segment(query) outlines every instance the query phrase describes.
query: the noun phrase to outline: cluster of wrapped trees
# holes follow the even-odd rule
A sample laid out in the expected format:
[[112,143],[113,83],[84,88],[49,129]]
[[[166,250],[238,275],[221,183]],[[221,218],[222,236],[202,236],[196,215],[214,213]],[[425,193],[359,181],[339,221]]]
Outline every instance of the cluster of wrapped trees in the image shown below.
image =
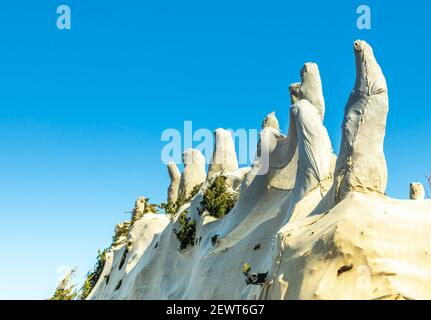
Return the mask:
[[[307,62],[300,71],[301,82],[290,85],[289,128],[287,134],[281,133],[276,115],[272,112],[264,118],[255,160],[249,168],[239,168],[233,139],[229,131],[222,129],[215,130],[215,146],[207,174],[205,167],[205,157],[196,149],[184,150],[182,173],[174,163],[167,164],[170,180],[165,208],[174,208],[169,217],[159,214],[145,214],[146,202],[137,203],[132,226],[122,242],[108,251],[105,267],[98,282],[88,298],[95,299],[160,299],[219,298],[267,299],[418,298],[431,297],[431,277],[423,270],[429,270],[431,263],[427,257],[431,251],[429,234],[431,202],[424,199],[424,187],[418,183],[410,183],[410,199],[415,201],[391,199],[386,195],[387,169],[383,148],[388,108],[388,92],[385,78],[370,46],[364,41],[358,40],[353,45],[356,67],[356,82],[345,107],[339,155],[335,156],[328,133],[323,123],[326,109],[318,65]],[[241,274],[247,274],[246,282]]]

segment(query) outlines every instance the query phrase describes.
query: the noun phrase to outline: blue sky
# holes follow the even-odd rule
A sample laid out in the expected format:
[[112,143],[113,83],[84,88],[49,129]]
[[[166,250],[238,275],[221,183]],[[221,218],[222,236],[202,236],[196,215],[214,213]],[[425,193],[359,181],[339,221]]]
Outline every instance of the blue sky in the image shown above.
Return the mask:
[[[48,298],[56,286],[58,265],[77,266],[79,271],[78,281],[94,265],[97,249],[110,245],[114,225],[129,217],[124,212],[132,209],[135,198],[143,194],[156,203],[165,200],[168,177],[160,158],[162,131],[167,128],[182,128],[184,120],[193,120],[193,128],[258,128],[264,116],[275,109],[284,132],[287,127],[289,102],[288,85],[299,80],[299,70],[304,62],[313,61],[319,63],[327,106],[325,122],[335,150],[338,151],[344,107],[354,82],[353,40],[364,39],[371,44],[388,81],[390,104],[385,149],[389,173],[388,194],[398,198],[407,198],[409,181],[425,181],[425,175],[431,172],[430,150],[431,108],[429,101],[430,49],[429,2],[410,0],[408,5],[388,4],[381,1],[224,1],[75,1],[26,1],[2,3],[0,13],[1,46],[0,55],[0,213],[1,220],[0,249],[3,258],[0,267],[0,298]],[[56,29],[56,7],[61,4],[70,5],[72,12],[72,31]],[[372,15],[372,30],[356,29],[356,8],[361,4],[369,4]]]

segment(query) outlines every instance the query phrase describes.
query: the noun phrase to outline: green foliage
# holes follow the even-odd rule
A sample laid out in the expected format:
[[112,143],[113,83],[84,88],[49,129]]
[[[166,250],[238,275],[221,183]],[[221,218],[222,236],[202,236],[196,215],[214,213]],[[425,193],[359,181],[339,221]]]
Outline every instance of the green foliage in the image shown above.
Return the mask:
[[218,218],[220,218],[229,213],[234,206],[237,200],[237,196],[229,191],[226,184],[226,177],[222,175],[215,177],[209,186],[204,192],[203,199],[200,203],[199,214],[202,214],[207,211],[209,215]]
[[193,187],[192,191],[191,192],[187,202],[191,200],[192,198],[196,196],[196,195],[199,191],[203,184],[202,182],[201,184],[199,184]]
[[146,198],[145,200],[145,204],[143,212],[132,212],[132,216],[130,225],[130,229],[134,224],[135,222],[142,218],[145,214],[150,213],[157,213],[157,208],[160,205],[148,203],[149,199],[150,198]]
[[[177,201],[173,203],[152,204],[148,202],[149,198],[145,198],[145,206],[143,212],[132,212],[131,222],[125,222],[116,226],[115,232],[112,241],[111,247],[125,244],[128,235],[134,223],[143,217],[146,213],[157,213],[159,208],[165,211],[165,213],[173,217],[183,205],[191,200],[197,193],[203,184],[199,184],[193,188],[189,197],[179,196]],[[86,299],[97,283],[103,270],[106,260],[106,253],[110,248],[98,252],[97,261],[93,270],[88,272],[81,290],[80,299]],[[175,232],[181,244],[181,249],[186,248],[189,244],[194,245],[195,241],[196,226],[195,222],[186,217],[186,212],[183,212],[179,218],[180,228],[179,232]]]
[[179,194],[177,200],[174,205],[175,205],[175,209],[177,213],[179,209],[186,203],[187,203],[187,198],[183,195],[185,194]]
[[170,202],[166,203],[161,203],[159,207],[160,209],[164,210],[165,214],[172,218],[174,217],[177,211],[176,203]]
[[174,231],[177,237],[180,242],[180,249],[185,249],[189,244],[193,246],[195,242],[196,230],[196,225],[195,221],[190,219],[186,214],[187,212],[185,211],[180,214],[178,221],[180,225],[180,230],[178,231],[174,229]]
[[[88,272],[85,280],[81,290],[80,299],[86,299],[93,289],[97,283],[103,270],[106,260],[106,254],[109,249],[114,246],[122,245],[126,243],[128,235],[134,223],[148,213],[157,213],[157,209],[160,205],[148,203],[149,198],[145,198],[145,206],[143,212],[133,212],[132,217],[130,222],[125,222],[121,223],[116,226],[115,231],[110,248],[105,249],[102,251],[98,251],[97,261],[95,265],[93,270]],[[107,276],[106,280],[109,281],[109,276]],[[127,254],[127,249],[125,250],[126,254]]]
[[180,195],[182,196],[179,196],[176,202],[164,203],[161,204],[161,208],[164,209],[165,213],[173,217],[184,204],[188,202],[188,199],[184,198],[184,196]]
[[250,272],[251,268],[251,267],[246,261],[243,265],[242,272],[246,275]]
[[76,271],[76,267],[70,271],[65,276],[57,287],[53,295],[49,300],[74,300],[78,295],[78,293],[75,288],[75,285],[71,283],[73,278]]
[[114,235],[112,239],[112,245],[110,246],[116,246],[124,244],[127,240],[127,237],[130,229],[131,223],[129,222],[125,222],[121,223],[116,226]]
[[86,298],[90,293],[93,287],[92,284],[92,277],[89,277],[87,273],[87,277],[85,280],[83,285],[81,289],[80,299],[83,300],[87,299]]
[[97,262],[96,263],[93,270],[87,273],[86,279],[81,289],[81,293],[80,297],[82,300],[86,299],[91,292],[93,288],[94,288],[102,273],[106,260],[106,254],[108,250],[109,249],[105,249],[102,251],[98,250]]
[[156,204],[146,203],[144,210],[144,214],[149,213],[157,213],[157,209],[158,205]]
[[173,217],[184,204],[191,201],[194,196],[198,193],[203,184],[203,183],[196,185],[192,190],[190,194],[187,198],[182,194],[179,195],[176,202],[174,203],[171,202],[167,203],[163,203],[158,207],[165,211],[165,213],[171,217]]
[[184,194],[179,194],[177,200],[174,205],[177,212],[185,203],[187,203],[191,201],[193,197],[195,197],[198,192],[202,186],[204,184],[202,183],[193,187],[193,188],[191,191],[189,196],[187,197],[186,198]]

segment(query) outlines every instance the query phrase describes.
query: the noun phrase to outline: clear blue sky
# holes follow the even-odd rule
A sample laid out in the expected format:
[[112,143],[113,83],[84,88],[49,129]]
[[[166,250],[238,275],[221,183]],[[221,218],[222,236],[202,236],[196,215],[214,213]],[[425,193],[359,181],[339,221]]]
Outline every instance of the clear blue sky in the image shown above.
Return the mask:
[[[338,151],[343,110],[354,81],[353,40],[364,39],[371,44],[386,76],[389,88],[390,108],[385,148],[389,172],[388,194],[394,197],[407,198],[409,181],[424,181],[431,168],[430,134],[431,130],[431,110],[429,92],[431,70],[429,33],[431,5],[428,1],[409,1],[403,5],[381,1],[156,1],[127,1],[28,0],[2,2],[0,13],[0,213],[2,230],[0,234],[0,298],[47,298],[56,286],[58,265],[79,266],[79,278],[94,265],[97,249],[109,246],[115,224],[127,218],[123,212],[130,210],[136,197],[144,195],[157,202],[165,199],[168,177],[164,165],[160,162],[161,132],[167,128],[182,128],[184,120],[193,120],[194,128],[258,128],[266,112],[276,111],[282,127],[286,131],[289,104],[288,85],[299,80],[299,70],[304,62],[313,61],[319,63],[327,106],[325,122],[334,147]],[[61,31],[56,28],[56,7],[64,3],[72,8],[72,31]],[[364,3],[370,5],[372,12],[372,30],[362,31],[356,28],[356,7]]]

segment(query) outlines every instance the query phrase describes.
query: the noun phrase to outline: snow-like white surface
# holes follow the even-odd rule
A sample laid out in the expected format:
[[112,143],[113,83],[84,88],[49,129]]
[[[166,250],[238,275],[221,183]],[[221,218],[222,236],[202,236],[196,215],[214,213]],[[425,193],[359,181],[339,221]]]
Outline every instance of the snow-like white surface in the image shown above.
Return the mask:
[[[239,200],[230,213],[219,219],[199,214],[197,209],[209,181],[205,182],[197,195],[181,210],[187,210],[187,215],[196,221],[196,243],[183,250],[173,230],[179,228],[178,215],[171,221],[166,215],[148,213],[135,223],[125,245],[111,248],[101,278],[89,298],[94,299],[431,299],[431,200],[423,200],[421,196],[413,196],[414,200],[397,200],[385,196],[387,175],[383,144],[388,108],[386,82],[369,45],[361,40],[354,43],[357,73],[356,83],[346,107],[339,158],[332,153],[332,146],[322,120],[325,108],[317,64],[306,64],[301,72],[302,84],[295,84],[290,87],[292,103],[288,136],[279,132],[275,115],[271,114],[265,119],[257,152],[269,152],[268,163],[258,157],[251,168],[222,167],[230,187],[239,194]],[[201,157],[197,154],[198,161],[187,166],[181,177],[180,193],[203,181]],[[251,272],[268,273],[264,285],[247,285],[241,269],[245,262],[251,266]],[[265,174],[258,174],[265,165],[269,168]],[[216,235],[219,241],[210,241]]]

